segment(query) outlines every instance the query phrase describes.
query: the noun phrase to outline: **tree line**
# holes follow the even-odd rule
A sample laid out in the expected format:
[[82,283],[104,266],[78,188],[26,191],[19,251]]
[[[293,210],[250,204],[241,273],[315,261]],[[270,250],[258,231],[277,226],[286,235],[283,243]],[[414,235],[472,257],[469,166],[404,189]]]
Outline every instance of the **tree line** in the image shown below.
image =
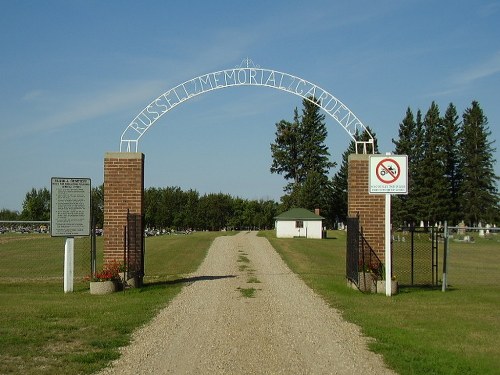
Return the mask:
[[178,230],[190,229],[197,230],[217,230],[226,229],[230,230],[257,229],[269,229],[274,227],[274,218],[278,212],[278,204],[272,200],[248,200],[222,193],[213,193],[201,195],[195,190],[183,191],[180,187],[152,188],[144,190],[145,222],[149,228],[168,228]]
[[488,121],[478,101],[473,101],[470,107],[466,108],[460,117],[455,106],[451,102],[442,116],[437,104],[433,101],[424,116],[420,108],[415,115],[411,108],[407,109],[406,114],[399,126],[399,137],[393,141],[396,154],[407,154],[409,162],[409,194],[405,196],[397,196],[394,200],[394,216],[397,222],[409,224],[424,222],[431,225],[447,220],[449,224],[456,225],[461,221],[470,226],[498,222],[500,218],[499,198],[497,184],[498,178],[493,171],[496,160],[492,157],[495,150],[493,146],[494,141],[489,140],[491,133],[488,127]]
[[[337,166],[330,159],[329,149],[326,145],[327,132],[324,113],[322,115],[314,97],[302,101],[302,110],[294,109],[292,121],[282,120],[276,123],[275,139],[270,148],[273,160],[269,172],[282,175],[286,181],[280,203],[270,200],[248,200],[222,193],[201,195],[195,190],[184,191],[178,187],[149,188],[144,191],[145,225],[151,228],[218,230],[225,228],[273,228],[275,215],[294,207],[300,207],[312,210],[319,209],[327,227],[334,227],[339,222],[345,222],[347,215],[348,156],[355,152],[355,142],[351,141],[343,153],[338,171],[330,178],[331,169]],[[418,224],[423,221],[430,225],[447,220],[451,224],[457,224],[462,220],[468,225],[476,225],[480,222],[500,223],[499,197],[497,185],[498,177],[494,173],[494,141],[489,140],[490,134],[487,118],[476,100],[460,116],[451,102],[442,117],[437,103],[433,102],[424,115],[420,109],[415,113],[409,106],[399,127],[398,138],[391,140],[395,146],[394,153],[408,155],[409,171],[409,195],[398,195],[393,197],[393,224]],[[21,213],[5,210],[0,211],[0,220],[50,220],[50,192],[46,189],[33,189],[26,194]],[[102,185],[92,189],[92,209],[97,225],[102,227],[103,221],[104,192]],[[378,153],[377,135],[370,129],[366,128],[374,139],[374,152]],[[365,132],[356,135],[358,140],[368,140],[369,135]]]
[[[248,200],[222,193],[213,193],[201,195],[196,191],[192,189],[185,191],[178,187],[171,187],[159,188],[151,187],[144,190],[145,227],[152,229],[182,230],[261,229],[269,229],[274,227],[274,218],[278,213],[278,204],[272,200]],[[21,213],[4,209],[0,211],[0,220],[35,220],[50,221],[50,193],[47,188],[33,189],[27,193],[23,202],[23,209]],[[91,189],[92,215],[96,227],[102,228],[104,223],[104,186],[100,185]]]
[[[477,101],[473,101],[470,107],[464,111],[460,120],[456,107],[451,103],[442,117],[435,101],[424,115],[418,110],[415,117],[410,107],[399,127],[398,138],[392,140],[395,146],[394,154],[408,155],[409,171],[409,194],[395,196],[393,200],[393,225],[418,224],[422,221],[429,225],[446,221],[455,226],[461,221],[470,226],[477,225],[481,222],[498,223],[500,219],[499,197],[497,185],[498,177],[494,172],[494,141],[489,140],[490,134],[487,119]],[[303,109],[300,115],[296,107],[292,122],[283,120],[276,124],[276,138],[271,147],[273,162],[270,172],[281,174],[287,182],[283,189],[285,194],[281,198],[282,208],[301,207],[311,210],[319,207],[329,226],[334,226],[336,222],[344,222],[347,216],[348,156],[355,152],[355,141],[351,142],[342,155],[342,160],[338,170],[330,180],[329,173],[334,164],[329,161],[329,152],[325,142],[327,135],[324,115],[320,114],[314,97],[303,101]],[[370,128],[366,129],[374,137],[374,152],[379,153],[376,135]],[[360,140],[368,140],[369,136],[366,131],[355,136]]]

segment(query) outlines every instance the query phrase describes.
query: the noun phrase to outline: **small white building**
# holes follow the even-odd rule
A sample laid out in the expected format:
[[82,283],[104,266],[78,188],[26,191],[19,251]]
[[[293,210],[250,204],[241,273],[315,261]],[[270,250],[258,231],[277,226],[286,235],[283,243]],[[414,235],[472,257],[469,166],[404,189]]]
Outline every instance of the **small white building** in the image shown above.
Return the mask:
[[306,209],[300,208],[293,208],[275,217],[276,234],[277,238],[290,238],[299,237],[321,239],[323,232],[323,217]]

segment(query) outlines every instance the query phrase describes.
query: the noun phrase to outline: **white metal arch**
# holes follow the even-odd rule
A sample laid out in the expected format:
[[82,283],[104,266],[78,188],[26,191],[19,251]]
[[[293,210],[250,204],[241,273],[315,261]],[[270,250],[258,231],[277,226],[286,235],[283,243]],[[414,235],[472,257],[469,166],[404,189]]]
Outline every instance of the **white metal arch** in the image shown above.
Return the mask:
[[[162,94],[148,105],[136,116],[122,133],[120,145],[120,152],[137,152],[139,140],[150,127],[162,116],[175,107],[191,98],[210,91],[235,86],[264,86],[288,92],[308,100],[313,97],[317,100],[316,104],[344,128],[349,135],[356,143],[356,154],[360,145],[362,153],[374,153],[374,144],[373,137],[356,115],[350,111],[346,105],[327,91],[308,81],[290,74],[274,70],[261,68],[253,64],[251,60],[247,58],[240,65],[233,68],[205,74],[181,83]],[[364,131],[369,135],[369,141],[361,141],[355,138]]]

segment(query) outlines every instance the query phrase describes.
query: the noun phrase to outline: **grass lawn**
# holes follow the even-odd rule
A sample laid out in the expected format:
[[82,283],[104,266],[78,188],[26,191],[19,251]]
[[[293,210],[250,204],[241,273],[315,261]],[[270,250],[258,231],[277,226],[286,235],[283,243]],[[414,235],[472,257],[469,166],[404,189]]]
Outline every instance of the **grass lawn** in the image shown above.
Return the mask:
[[[345,259],[346,233],[338,231],[329,232],[327,240],[276,239],[273,231],[261,233],[267,237],[293,271],[330,304],[341,310],[346,319],[359,325],[365,334],[376,339],[370,345],[371,349],[382,354],[387,364],[401,374],[498,374],[500,366],[500,346],[497,341],[500,330],[500,282],[483,285],[468,284],[467,280],[473,279],[478,255],[494,258],[489,266],[494,274],[500,277],[500,243],[493,241],[484,241],[473,246],[451,243],[453,279],[458,281],[451,290],[444,293],[439,290],[423,289],[404,289],[391,298],[384,295],[367,295],[346,287],[345,274]],[[476,257],[470,254],[475,251]]]
[[[197,268],[202,261],[211,242],[217,236],[231,234],[225,232],[205,233],[182,236],[167,236],[146,238],[145,287],[104,296],[89,295],[87,283],[76,282],[74,293],[63,294],[61,274],[63,241],[59,239],[37,237],[37,241],[22,237],[11,239],[0,237],[0,252],[4,261],[0,263],[0,374],[89,374],[97,371],[119,355],[118,347],[128,344],[132,332],[148,321],[180,291],[184,282],[183,277]],[[261,234],[268,238],[290,267],[309,285],[331,305],[340,309],[346,319],[361,326],[365,334],[376,339],[370,345],[373,350],[383,354],[388,364],[401,374],[497,374],[500,367],[500,346],[497,341],[500,330],[500,282],[499,241],[478,241],[474,244],[451,243],[450,280],[451,290],[443,294],[440,290],[418,289],[407,289],[392,297],[381,295],[367,295],[345,287],[345,232],[330,232],[327,240],[276,239],[273,231]],[[48,264],[49,278],[19,281],[17,277],[27,269],[35,275],[41,260]],[[469,282],[486,272],[485,283]],[[244,254],[239,262],[244,265]],[[41,246],[45,255],[39,255]],[[99,238],[98,249],[103,247]],[[85,273],[86,265],[79,273]],[[476,264],[482,258],[483,264]]]
[[[181,290],[185,274],[193,272],[203,260],[214,237],[230,233],[201,232],[185,236],[173,236],[151,237],[146,240],[146,278],[144,287],[104,296],[89,295],[89,284],[82,281],[75,283],[75,292],[63,294],[62,278],[54,282],[52,276],[61,276],[63,250],[64,242],[59,239],[38,237],[36,241],[23,237],[5,242],[0,247],[0,253],[4,259],[9,254],[9,259],[17,258],[13,270],[4,263],[0,266],[9,277],[0,278],[0,374],[91,374],[119,356],[118,348],[127,344],[133,331],[148,321]],[[45,254],[44,262],[54,262],[57,266],[45,268],[50,278],[20,281],[14,278],[24,272],[23,264],[35,274],[40,246],[46,250],[56,246],[59,250]]]

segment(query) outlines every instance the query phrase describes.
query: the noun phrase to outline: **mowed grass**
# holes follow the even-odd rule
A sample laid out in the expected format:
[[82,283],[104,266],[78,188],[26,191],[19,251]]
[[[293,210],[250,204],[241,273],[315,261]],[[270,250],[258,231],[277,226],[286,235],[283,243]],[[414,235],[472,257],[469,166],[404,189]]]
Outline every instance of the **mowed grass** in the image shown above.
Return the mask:
[[[382,354],[387,364],[401,374],[498,374],[500,367],[500,347],[498,338],[500,333],[500,262],[500,242],[493,240],[479,241],[475,244],[450,243],[450,280],[454,281],[449,291],[443,293],[440,289],[404,289],[394,296],[364,294],[346,287],[345,272],[345,255],[346,241],[345,232],[328,232],[328,239],[322,240],[290,239],[277,239],[272,231],[262,233],[272,244],[292,270],[331,305],[341,310],[344,318],[359,325],[365,335],[376,339],[368,344],[371,349]],[[473,281],[481,278],[483,272],[489,272],[491,278],[487,286]],[[491,262],[478,265],[478,259],[488,260],[491,256]]]
[[[131,333],[149,320],[177,294],[186,281],[183,277],[197,268],[214,238],[229,233],[197,233],[192,235],[155,237],[146,239],[146,285],[142,288],[105,296],[93,296],[88,293],[88,283],[76,282],[74,293],[64,294],[61,276],[64,239],[37,236],[36,240],[18,236],[10,240],[0,244],[0,327],[0,374],[45,374],[94,373],[119,355],[118,348],[129,343]],[[396,296],[364,295],[345,286],[345,232],[330,232],[327,240],[276,239],[273,232],[264,232],[266,236],[293,270],[331,305],[341,309],[344,317],[362,327],[363,333],[376,339],[368,345],[375,351],[382,353],[387,363],[401,374],[496,374],[500,365],[500,347],[497,336],[500,331],[500,263],[498,259],[500,248],[498,241],[479,240],[474,244],[451,242],[450,291],[443,294],[440,290],[406,289]],[[40,264],[46,270],[48,261],[49,278],[38,279]],[[82,261],[80,274],[86,274],[87,265]],[[98,249],[102,249],[102,239],[98,239]],[[76,246],[84,246],[77,240]]]
[[[119,356],[118,348],[128,344],[133,331],[147,322],[182,289],[185,275],[195,270],[203,260],[210,245],[215,237],[230,233],[201,232],[185,236],[167,236],[148,238],[146,242],[146,282],[144,287],[104,296],[89,295],[89,284],[82,281],[75,282],[75,292],[64,294],[61,277],[64,251],[64,240],[38,236],[36,240],[18,236],[18,241],[10,240],[1,244],[0,255],[4,261],[0,265],[4,277],[0,277],[0,374],[90,374],[104,367],[112,360]],[[30,276],[41,273],[35,265],[43,260],[43,271],[50,277],[33,280]],[[57,248],[40,257],[40,247],[48,249]],[[99,239],[98,248],[102,249],[102,239]],[[14,259],[9,266],[5,260]]]
[[[33,234],[5,233],[0,236],[0,255],[2,260],[0,263],[0,280],[7,279],[20,281],[35,280],[51,278],[63,278],[64,256],[65,238],[59,237],[52,237],[47,234]],[[90,273],[90,247],[91,241],[89,237],[84,238],[75,238],[74,260],[75,267],[74,274],[76,278],[82,278]],[[102,246],[102,238],[99,238],[98,244]]]

